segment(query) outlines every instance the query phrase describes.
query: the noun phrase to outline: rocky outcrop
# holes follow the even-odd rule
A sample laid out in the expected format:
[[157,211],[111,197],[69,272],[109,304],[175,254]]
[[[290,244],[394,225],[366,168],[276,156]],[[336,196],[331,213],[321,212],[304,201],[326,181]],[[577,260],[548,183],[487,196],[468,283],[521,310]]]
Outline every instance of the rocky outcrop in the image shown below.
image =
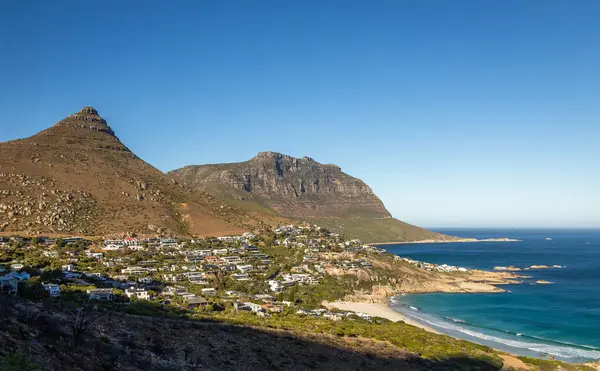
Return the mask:
[[343,299],[346,301],[376,303],[386,303],[391,296],[405,294],[438,293],[502,293],[506,290],[496,286],[522,284],[522,280],[529,277],[507,272],[494,272],[478,270],[470,270],[461,274],[430,271],[396,261],[388,256],[383,256],[368,259],[373,268],[369,269],[342,269],[331,267],[326,267],[328,274],[335,276],[354,275],[358,280],[373,283],[372,287],[355,291]]
[[62,120],[56,125],[63,125],[75,127],[102,132],[106,133],[115,137],[115,133],[103,118],[99,116],[98,111],[92,107],[87,106],[83,108],[80,112],[71,115],[63,120]]
[[228,165],[213,165],[191,166],[169,173],[182,182],[200,189],[213,190],[229,193],[231,197],[243,200],[256,200],[277,211],[283,216],[295,218],[344,216],[389,218],[390,214],[370,188],[365,183],[342,172],[338,166],[321,164],[309,157],[297,158],[273,152],[262,152],[247,162]]
[[233,199],[250,208],[259,205],[273,210],[283,217],[311,221],[335,231],[343,233],[347,236],[370,242],[430,240],[436,241],[447,237],[398,221],[392,217],[381,201],[366,183],[343,172],[339,166],[327,164],[321,164],[309,157],[298,158],[274,152],[261,152],[248,161],[239,163],[191,166],[172,171],[168,175],[191,187],[217,195],[226,199]]

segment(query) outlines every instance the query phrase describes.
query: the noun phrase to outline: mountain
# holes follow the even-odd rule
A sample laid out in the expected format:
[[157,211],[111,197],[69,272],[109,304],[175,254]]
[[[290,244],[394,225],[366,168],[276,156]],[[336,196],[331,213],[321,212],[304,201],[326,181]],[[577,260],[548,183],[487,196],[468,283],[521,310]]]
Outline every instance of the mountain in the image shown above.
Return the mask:
[[79,112],[71,115],[49,128],[29,138],[0,143],[0,232],[25,232],[33,234],[78,234],[91,236],[125,232],[218,235],[246,231],[249,227],[267,219],[239,210],[205,193],[189,190],[139,158],[120,141],[113,130],[94,108],[86,107]]
[[309,157],[297,158],[274,152],[262,152],[248,161],[239,163],[189,166],[169,172],[173,178],[195,189],[204,191],[229,200],[248,210],[269,209],[275,214],[287,218],[310,221],[350,237],[369,242],[412,241],[429,239],[440,240],[449,237],[413,226],[393,218],[382,202],[364,182],[346,174],[337,165],[321,164]]

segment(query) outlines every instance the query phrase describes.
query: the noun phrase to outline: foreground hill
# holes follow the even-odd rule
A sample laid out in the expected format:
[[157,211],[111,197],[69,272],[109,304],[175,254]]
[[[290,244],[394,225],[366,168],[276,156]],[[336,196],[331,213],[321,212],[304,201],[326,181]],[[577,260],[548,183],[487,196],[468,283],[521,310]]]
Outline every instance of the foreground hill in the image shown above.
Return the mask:
[[[364,370],[368,369],[391,370],[498,370],[503,362],[490,349],[432,334],[404,324],[382,326],[382,340],[371,339],[343,334],[361,330],[366,325],[347,323],[341,325],[325,320],[290,321],[266,320],[262,328],[235,325],[225,322],[176,319],[130,315],[101,308],[82,311],[70,303],[59,304],[48,300],[43,304],[20,299],[7,299],[0,297],[0,311],[2,318],[11,319],[0,323],[0,368],[8,370],[202,370]],[[392,341],[383,334],[395,332],[410,335]],[[421,347],[431,357],[425,358],[412,349],[421,349],[419,343],[429,345]],[[440,349],[449,350],[440,357]],[[142,307],[138,303],[130,309]],[[78,329],[79,335],[75,336],[74,328]]]
[[225,164],[190,166],[169,172],[173,178],[195,189],[205,191],[233,201],[249,210],[266,208],[283,217],[311,221],[347,236],[369,242],[412,241],[421,240],[441,240],[449,237],[413,226],[393,218],[381,201],[363,181],[345,174],[338,166],[321,164],[308,157],[298,158],[272,152],[261,152],[255,157],[245,162]]
[[240,211],[204,193],[188,190],[136,156],[120,141],[105,120],[92,107],[87,107],[30,138],[0,143],[0,232],[16,232],[62,234],[103,235],[114,233],[135,231],[141,233],[168,232],[186,234],[216,235],[241,232],[248,229],[248,223],[258,223],[260,218]]
[[0,313],[6,320],[0,322],[0,369],[8,371],[59,370],[326,370],[465,370],[489,371],[506,370],[598,370],[597,365],[572,365],[561,362],[509,356],[487,347],[428,332],[401,322],[393,323],[382,320],[377,324],[366,324],[359,321],[343,321],[337,322],[314,318],[290,320],[275,317],[263,319],[259,324],[258,318],[241,315],[230,318],[209,319],[199,315],[188,317],[157,317],[158,313],[150,307],[136,303],[128,308],[129,312],[150,312],[153,316],[129,314],[101,307],[46,300],[42,303],[15,298],[0,298]]

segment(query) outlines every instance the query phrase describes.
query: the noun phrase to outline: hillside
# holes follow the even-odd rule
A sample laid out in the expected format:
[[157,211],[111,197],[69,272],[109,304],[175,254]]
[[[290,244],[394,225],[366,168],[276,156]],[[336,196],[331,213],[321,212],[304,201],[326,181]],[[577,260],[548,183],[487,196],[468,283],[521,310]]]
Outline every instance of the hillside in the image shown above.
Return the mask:
[[120,141],[113,130],[94,108],[86,107],[79,112],[69,116],[51,127],[29,138],[0,143],[0,232],[24,232],[30,234],[62,234],[103,235],[122,232],[215,235],[241,232],[248,229],[249,224],[256,224],[271,217],[243,212],[204,193],[189,190],[139,158]]
[[300,220],[308,220],[340,233],[369,242],[412,241],[430,239],[441,240],[449,237],[413,226],[393,218],[384,205],[368,185],[359,179],[346,175],[338,166],[321,164],[309,157],[297,158],[273,152],[261,152],[255,157],[245,162],[225,164],[189,166],[169,172],[173,178],[195,189],[204,191],[232,201],[247,209],[266,208],[283,217]]
[[[77,327],[78,308],[70,303],[55,303],[47,299],[43,304],[20,299],[8,299],[0,297],[0,312],[3,318],[11,319],[0,324],[0,368],[8,370],[115,370],[192,370],[207,369],[230,370],[359,370],[370,369],[395,370],[498,370],[503,363],[491,350],[447,337],[437,336],[401,323],[379,328],[390,333],[409,333],[414,340],[403,342],[383,335],[381,340],[342,334],[362,329],[365,325],[354,328],[348,324],[338,326],[331,321],[321,320],[289,321],[274,319],[258,327],[238,326],[215,320],[205,321],[131,315],[98,307],[84,311],[83,326]],[[411,350],[418,347],[425,342],[428,359]],[[81,334],[75,337],[73,328],[82,328]],[[437,352],[441,349],[450,350],[441,357]]]

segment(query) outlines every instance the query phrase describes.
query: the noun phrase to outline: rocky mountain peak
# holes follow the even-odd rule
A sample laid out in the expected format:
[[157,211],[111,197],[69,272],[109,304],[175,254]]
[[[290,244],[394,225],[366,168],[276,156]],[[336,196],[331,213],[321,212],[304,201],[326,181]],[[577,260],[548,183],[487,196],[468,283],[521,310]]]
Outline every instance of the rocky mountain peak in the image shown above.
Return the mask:
[[103,132],[115,136],[114,132],[107,123],[105,119],[101,117],[96,109],[90,106],[86,106],[76,113],[72,114],[58,123],[57,126],[67,126],[83,128],[91,130]]
[[82,108],[80,112],[78,113],[83,114],[99,115],[97,110],[94,108],[90,106],[85,106],[87,107]]
[[268,151],[260,152],[253,158],[249,161],[256,161],[260,162],[267,161],[284,162],[288,162],[294,165],[312,164],[321,165],[312,158],[307,156],[301,157],[303,158],[298,158],[280,153],[276,152]]
[[255,224],[272,217],[255,214],[249,216],[238,212],[223,200],[217,200],[204,193],[192,191],[176,184],[164,174],[139,158],[122,143],[105,121],[93,107],[86,107],[31,137],[0,143],[0,232],[65,234],[102,235],[131,231],[138,233],[186,233],[216,235],[228,235],[246,231],[249,224]]

